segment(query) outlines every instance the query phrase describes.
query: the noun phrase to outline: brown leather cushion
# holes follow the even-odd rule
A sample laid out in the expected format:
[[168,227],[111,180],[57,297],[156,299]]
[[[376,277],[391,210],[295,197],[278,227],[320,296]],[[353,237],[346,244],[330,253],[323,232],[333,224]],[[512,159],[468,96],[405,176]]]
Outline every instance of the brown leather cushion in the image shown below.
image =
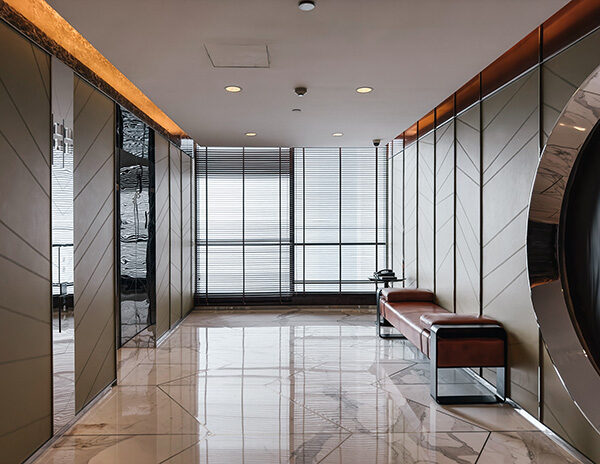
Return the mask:
[[486,317],[474,315],[468,315],[452,313],[444,313],[434,312],[432,313],[426,313],[421,315],[420,322],[422,327],[429,330],[431,326],[436,324],[449,325],[481,324],[488,325],[494,324],[495,325],[500,325],[499,322],[493,319]]
[[434,299],[434,294],[430,290],[414,288],[384,288],[381,293],[382,297],[389,302],[408,302],[412,301],[427,302],[432,302]]
[[393,303],[384,301],[382,304],[382,314],[386,320],[390,323],[427,356],[429,356],[429,331],[423,328],[419,318],[425,313],[448,313],[445,309],[431,302],[411,302]]
[[437,365],[442,368],[447,367],[499,367],[503,366],[505,362],[504,357],[505,350],[503,340],[498,338],[478,338],[450,339],[438,338],[437,343]]

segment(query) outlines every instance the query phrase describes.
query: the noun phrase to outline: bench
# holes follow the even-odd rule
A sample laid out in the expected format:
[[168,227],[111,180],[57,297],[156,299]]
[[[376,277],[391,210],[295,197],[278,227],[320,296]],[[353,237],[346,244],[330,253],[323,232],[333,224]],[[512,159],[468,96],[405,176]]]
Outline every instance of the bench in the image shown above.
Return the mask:
[[[426,356],[430,359],[430,389],[432,397],[440,404],[459,404],[505,402],[507,351],[506,332],[500,323],[490,318],[473,315],[451,313],[434,302],[434,294],[430,291],[422,289],[386,288],[378,291],[377,306],[377,334],[382,338],[404,338],[410,341]],[[471,368],[481,367],[496,368],[496,392],[489,395],[439,395],[438,368]],[[382,327],[393,327],[402,335],[382,333]]]

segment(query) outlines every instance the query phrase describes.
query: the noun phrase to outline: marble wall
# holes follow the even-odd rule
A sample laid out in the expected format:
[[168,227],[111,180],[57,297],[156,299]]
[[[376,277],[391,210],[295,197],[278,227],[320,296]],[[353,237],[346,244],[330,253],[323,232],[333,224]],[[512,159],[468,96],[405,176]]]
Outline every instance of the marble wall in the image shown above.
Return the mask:
[[[395,263],[406,262],[407,286],[429,287],[432,283],[428,273],[433,255],[438,302],[451,311],[468,314],[482,314],[500,320],[509,332],[509,367],[510,398],[593,460],[600,460],[600,437],[581,414],[558,377],[541,338],[531,302],[527,266],[526,234],[529,198],[541,150],[563,107],[581,83],[599,64],[600,31],[596,31],[453,117],[452,130],[447,122],[397,154],[390,160],[392,167],[405,164],[405,180],[399,184],[396,176],[390,178],[393,194],[391,215],[405,213],[403,234],[395,227],[390,244]],[[430,198],[435,206],[434,239],[430,238],[431,224],[427,214]],[[435,161],[435,169],[430,178],[427,169],[432,159],[431,152]],[[490,381],[494,381],[493,372],[484,369],[482,375]],[[410,211],[418,211],[417,220],[413,220]],[[418,172],[417,183],[412,180],[412,172]],[[447,150],[453,155],[448,164]],[[445,179],[455,177],[454,185]],[[436,144],[430,147],[433,136]],[[431,199],[432,185],[435,193]]]

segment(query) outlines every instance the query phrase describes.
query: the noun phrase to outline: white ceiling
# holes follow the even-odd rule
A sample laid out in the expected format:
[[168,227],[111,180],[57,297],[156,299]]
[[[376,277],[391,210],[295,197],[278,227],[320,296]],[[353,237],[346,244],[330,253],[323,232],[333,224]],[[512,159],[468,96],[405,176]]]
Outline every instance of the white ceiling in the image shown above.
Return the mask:
[[[568,0],[317,0],[317,9],[307,13],[299,11],[296,0],[49,0],[50,4],[134,83],[200,144],[235,146],[359,146],[370,145],[373,138],[391,139],[414,122],[564,5]],[[268,45],[270,68],[214,68],[207,55],[205,45]],[[238,84],[245,90],[238,94],[227,94],[223,89],[227,84]],[[376,88],[370,95],[358,95],[354,89],[362,84]],[[293,87],[308,86],[308,94],[302,98],[295,97]],[[244,137],[246,131],[258,132],[257,138]],[[332,138],[331,132],[344,132],[343,138]],[[303,109],[300,113],[290,111],[295,107]]]

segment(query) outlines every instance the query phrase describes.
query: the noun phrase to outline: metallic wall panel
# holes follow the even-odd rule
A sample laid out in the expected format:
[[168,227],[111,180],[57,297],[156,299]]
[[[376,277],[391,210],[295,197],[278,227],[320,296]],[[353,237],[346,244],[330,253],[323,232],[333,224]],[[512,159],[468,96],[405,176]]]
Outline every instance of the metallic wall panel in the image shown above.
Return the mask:
[[415,287],[419,284],[418,280],[417,259],[417,144],[415,143],[405,148],[404,181],[404,275],[406,279],[404,283],[406,287]]
[[20,463],[47,440],[52,432],[51,292],[50,171],[50,57],[0,21],[0,97],[0,187],[0,344],[0,438],[1,462]]
[[482,103],[483,234],[482,239],[483,266],[482,271],[483,292],[482,296],[483,314],[500,320],[507,329],[509,341],[510,397],[531,414],[537,415],[539,348],[538,329],[529,294],[526,241],[528,201],[538,162],[538,99],[539,73],[536,69],[503,88]]
[[434,175],[435,163],[435,135],[433,131],[418,140],[418,220],[417,235],[418,257],[417,263],[418,271],[419,287],[434,290],[435,254],[434,226],[435,201],[435,179]]
[[182,289],[182,316],[185,316],[193,307],[192,265],[193,267],[192,216],[192,195],[193,191],[192,186],[192,167],[193,159],[182,152],[181,163],[181,190],[182,206],[181,210],[182,218],[181,222],[182,226],[182,268],[181,273]]
[[116,378],[115,351],[115,225],[114,220],[115,176],[115,109],[114,102],[92,87],[80,78],[76,78],[74,86],[74,282],[75,294],[74,304],[75,322],[75,397],[76,411],[80,411],[83,407]]
[[182,235],[181,192],[181,167],[182,153],[178,148],[170,144],[169,154],[170,164],[170,172],[169,176],[170,182],[170,274],[170,326],[172,327],[182,318],[182,287],[181,283],[182,255]]
[[454,138],[454,121],[451,121],[436,129],[435,186],[436,186],[435,203],[435,290],[438,303],[449,311],[454,312],[454,252],[455,239],[454,235],[455,221],[455,161]]
[[480,104],[477,104],[456,117],[456,251],[456,312],[464,314],[480,314],[480,269],[481,247],[480,232],[481,221],[480,204]]
[[169,273],[170,269],[170,203],[169,180],[169,142],[159,134],[155,134],[155,186],[156,241],[156,338],[162,335],[170,328],[170,301],[169,297],[170,287]]

